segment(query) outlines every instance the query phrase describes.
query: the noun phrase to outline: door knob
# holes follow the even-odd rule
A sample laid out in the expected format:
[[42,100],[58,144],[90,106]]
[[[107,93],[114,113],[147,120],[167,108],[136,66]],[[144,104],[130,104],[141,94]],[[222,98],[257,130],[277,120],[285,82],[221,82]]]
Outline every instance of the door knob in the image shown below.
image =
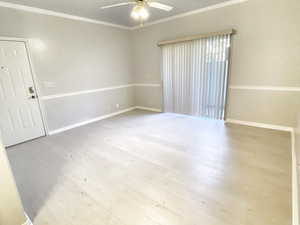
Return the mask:
[[32,99],[36,99],[37,95],[36,97],[34,89],[32,86],[28,88],[30,96],[27,98]]
[[34,95],[32,95],[28,98],[31,99],[36,99],[36,96]]

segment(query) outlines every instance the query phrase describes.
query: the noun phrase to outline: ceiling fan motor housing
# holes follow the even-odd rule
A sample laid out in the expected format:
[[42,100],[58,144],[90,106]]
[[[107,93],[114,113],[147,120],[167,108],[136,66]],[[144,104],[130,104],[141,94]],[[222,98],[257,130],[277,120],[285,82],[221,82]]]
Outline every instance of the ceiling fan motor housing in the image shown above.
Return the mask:
[[142,5],[143,5],[148,1],[144,0],[136,0],[137,4]]

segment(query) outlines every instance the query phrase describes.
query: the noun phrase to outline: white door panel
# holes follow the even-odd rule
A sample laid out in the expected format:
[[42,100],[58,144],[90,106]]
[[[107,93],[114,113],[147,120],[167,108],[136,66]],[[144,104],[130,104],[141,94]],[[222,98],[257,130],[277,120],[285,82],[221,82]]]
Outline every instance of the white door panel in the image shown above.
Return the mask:
[[[45,135],[43,123],[34,85],[29,61],[26,48],[24,42],[4,41],[0,41],[0,129],[5,145],[8,146],[16,144]],[[30,93],[30,88],[32,89],[33,93]],[[36,98],[32,98],[33,95]]]

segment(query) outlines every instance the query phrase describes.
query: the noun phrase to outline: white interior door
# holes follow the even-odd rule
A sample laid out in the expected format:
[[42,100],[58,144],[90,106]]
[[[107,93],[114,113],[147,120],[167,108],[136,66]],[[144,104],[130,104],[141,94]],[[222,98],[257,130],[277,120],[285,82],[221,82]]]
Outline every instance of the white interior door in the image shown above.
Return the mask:
[[0,41],[0,130],[5,145],[8,146],[16,144],[45,135],[44,127],[34,84],[30,65],[26,47],[24,42],[14,41]]

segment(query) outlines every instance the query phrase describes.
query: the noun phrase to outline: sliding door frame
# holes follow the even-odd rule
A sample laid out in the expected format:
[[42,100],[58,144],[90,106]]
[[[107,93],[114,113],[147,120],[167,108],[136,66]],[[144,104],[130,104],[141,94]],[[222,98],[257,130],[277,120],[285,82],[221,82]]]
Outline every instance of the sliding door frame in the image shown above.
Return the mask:
[[231,61],[232,53],[233,36],[231,33],[230,38],[230,44],[228,50],[228,64],[226,82],[225,88],[226,88],[225,104],[224,109],[224,116],[223,121],[226,121],[227,119],[228,104],[229,90],[229,85],[231,70],[231,65],[232,59]]
[[163,73],[163,61],[162,59],[163,55],[162,50],[163,52],[162,48],[159,48],[160,52],[160,78],[161,94],[161,106],[162,112],[166,113],[165,112],[165,108],[164,97],[164,88]]
[[[224,118],[221,120],[225,122],[227,118],[228,105],[229,89],[229,84],[231,71],[232,53],[233,35],[237,32],[234,30],[230,30],[232,31],[230,34],[230,40],[228,50],[228,56],[227,54],[228,60],[228,67],[226,73],[227,73],[226,80],[224,87],[226,92],[225,93],[225,97],[224,114]],[[160,71],[161,95],[161,102],[162,112],[165,112],[164,92],[164,88],[163,69],[163,59],[162,61],[163,54],[161,46],[164,45],[159,43],[158,46],[160,49],[160,59],[161,57],[160,64]],[[186,40],[189,41],[191,40]]]

